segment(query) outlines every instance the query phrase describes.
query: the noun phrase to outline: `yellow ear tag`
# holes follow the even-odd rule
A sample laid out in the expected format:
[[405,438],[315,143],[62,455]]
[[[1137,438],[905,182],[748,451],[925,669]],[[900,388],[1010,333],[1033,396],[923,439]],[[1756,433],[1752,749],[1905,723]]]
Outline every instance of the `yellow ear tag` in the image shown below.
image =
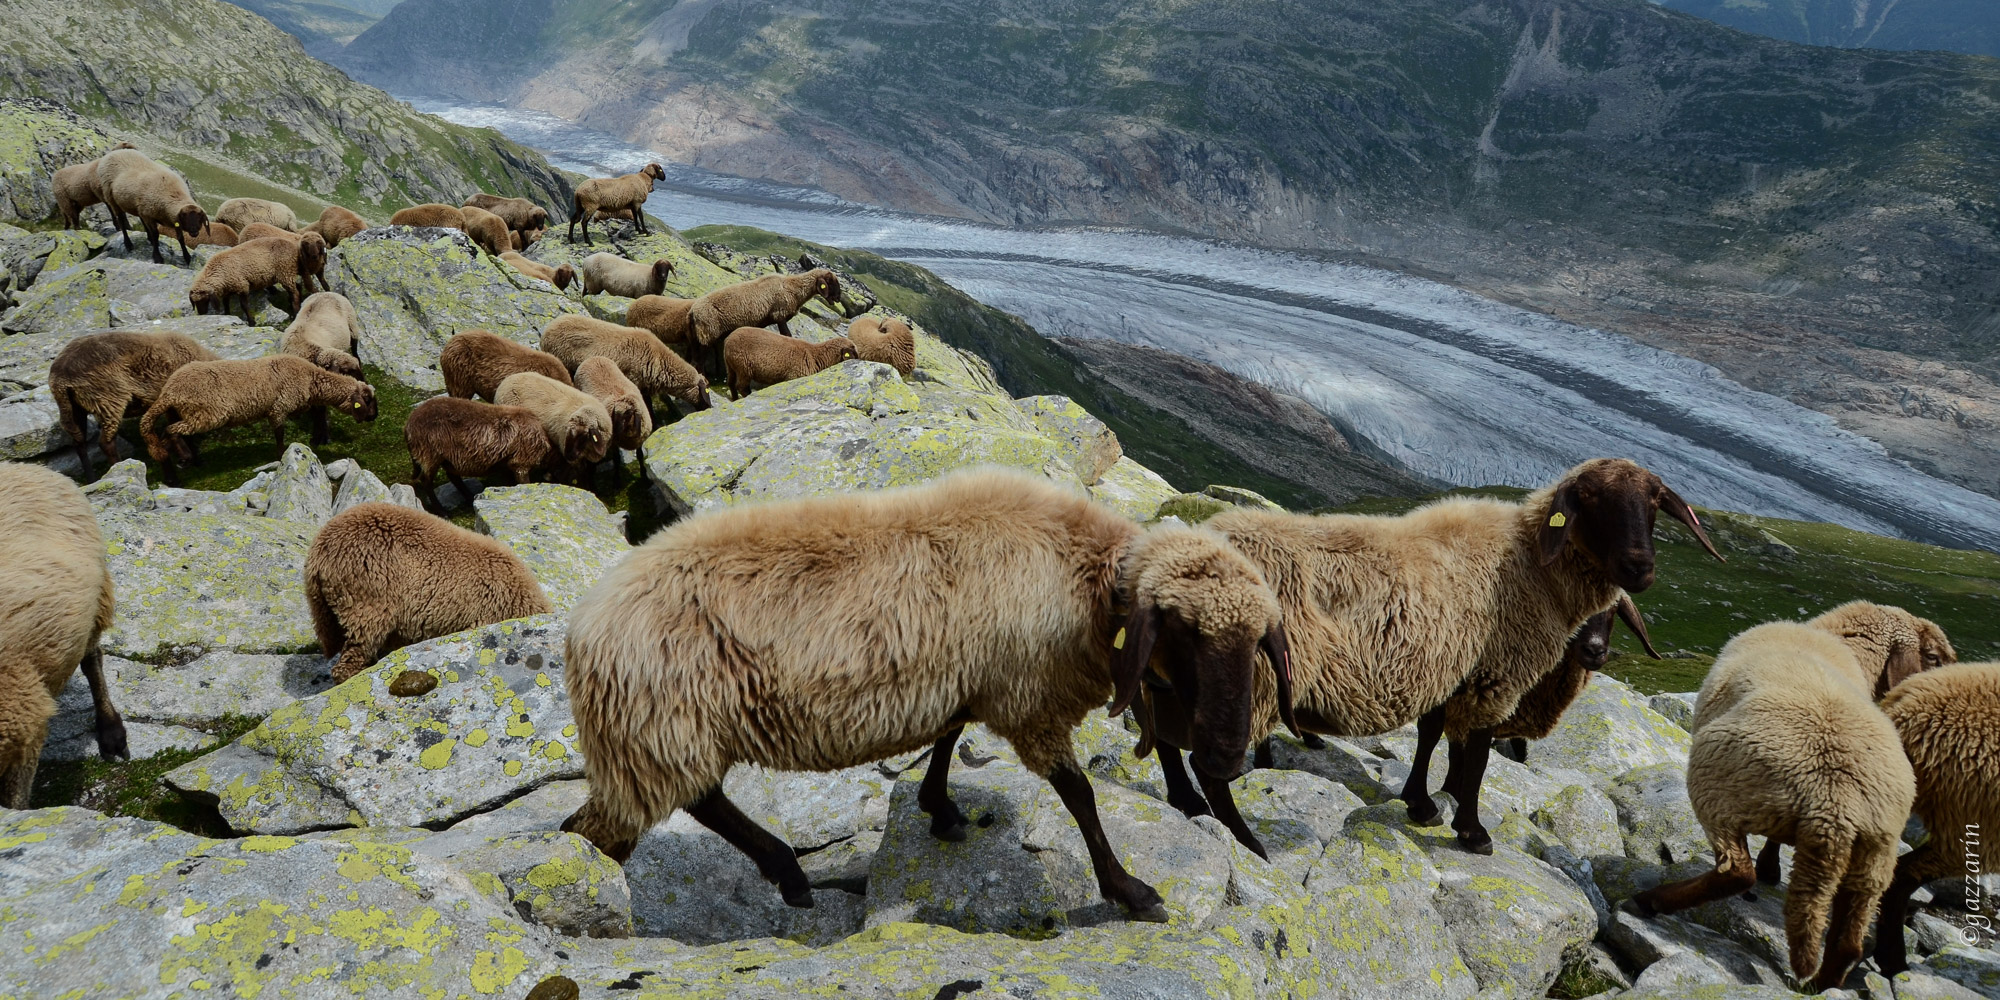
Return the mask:
[[1112,645],[1114,649],[1121,650],[1124,648],[1126,637],[1126,629],[1121,627],[1113,638]]
[[1561,512],[1554,512],[1548,520],[1548,526],[1558,528],[1564,527],[1567,522],[1566,515]]

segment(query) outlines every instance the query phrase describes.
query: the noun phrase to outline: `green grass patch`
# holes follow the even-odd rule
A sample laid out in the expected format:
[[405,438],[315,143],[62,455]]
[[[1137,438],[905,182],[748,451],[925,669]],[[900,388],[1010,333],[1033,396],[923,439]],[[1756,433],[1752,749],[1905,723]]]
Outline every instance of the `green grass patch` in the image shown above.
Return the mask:
[[[210,752],[214,748],[171,750],[143,760],[123,761],[98,759],[94,746],[83,760],[55,762],[45,761],[38,767],[30,799],[31,809],[74,804],[114,816],[126,816],[161,822],[198,834],[219,838],[233,835],[215,810],[190,803],[161,781],[167,773]],[[201,728],[218,739],[216,746],[228,744],[256,727],[262,719],[246,716],[227,716]]]
[[239,197],[254,197],[289,205],[305,223],[316,220],[328,203],[304,196],[291,189],[272,184],[260,178],[223,167],[185,152],[176,150],[164,152],[157,158],[182,173],[187,180],[197,201],[206,206],[219,207],[222,202]]

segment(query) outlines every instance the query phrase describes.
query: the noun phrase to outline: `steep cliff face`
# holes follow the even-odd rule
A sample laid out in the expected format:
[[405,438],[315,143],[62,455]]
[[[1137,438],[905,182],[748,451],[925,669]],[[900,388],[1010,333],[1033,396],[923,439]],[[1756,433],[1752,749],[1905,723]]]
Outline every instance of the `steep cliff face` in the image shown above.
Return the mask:
[[0,34],[0,93],[47,98],[98,119],[151,134],[170,145],[214,152],[273,182],[364,208],[391,208],[433,200],[455,201],[477,189],[530,197],[555,205],[567,200],[568,183],[537,154],[486,130],[466,129],[417,113],[377,89],[357,83],[304,53],[298,41],[246,10],[214,0],[100,0],[88,3],[18,0],[7,7],[7,30]]
[[2000,57],[2000,20],[1992,4],[1983,0],[1659,0],[1665,6],[1707,18],[1733,28],[1777,38],[1816,45],[1904,50],[1939,50]]

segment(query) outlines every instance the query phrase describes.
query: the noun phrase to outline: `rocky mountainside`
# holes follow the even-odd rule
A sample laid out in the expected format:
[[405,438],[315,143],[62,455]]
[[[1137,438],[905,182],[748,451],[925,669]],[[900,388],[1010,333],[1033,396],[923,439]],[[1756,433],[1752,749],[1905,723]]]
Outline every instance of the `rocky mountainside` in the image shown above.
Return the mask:
[[1663,5],[1745,31],[1812,45],[1907,50],[1937,50],[2000,57],[2000,20],[1991,4],[1978,0],[1659,0]]
[[[86,3],[22,0],[7,6],[7,31],[0,33],[0,96],[44,98],[118,131],[141,133],[150,145],[197,151],[200,158],[278,185],[351,205],[369,215],[435,199],[455,203],[476,190],[534,197],[552,205],[566,202],[569,182],[536,153],[486,130],[467,129],[426,116],[306,55],[298,41],[244,9],[214,0],[98,0]],[[176,162],[199,186],[203,169]],[[173,53],[173,59],[135,58],[137,53]]]
[[308,53],[323,60],[337,52],[360,33],[379,20],[379,15],[329,3],[297,2],[290,0],[228,0],[233,4],[261,16],[300,41]]

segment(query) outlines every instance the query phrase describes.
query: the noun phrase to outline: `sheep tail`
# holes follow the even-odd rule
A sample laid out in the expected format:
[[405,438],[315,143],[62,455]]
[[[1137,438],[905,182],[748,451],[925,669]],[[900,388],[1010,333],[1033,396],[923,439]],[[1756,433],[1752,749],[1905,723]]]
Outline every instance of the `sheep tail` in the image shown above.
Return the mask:
[[159,425],[167,419],[172,409],[156,403],[142,415],[140,422],[140,432],[149,454],[156,461],[164,461],[169,455],[168,443],[161,434]]
[[1828,928],[1833,900],[1847,873],[1853,854],[1855,839],[1853,832],[1823,821],[1805,820],[1799,827],[1792,873],[1785,906],[1785,916],[1792,972],[1802,981],[1812,977],[1822,961],[1823,942]]
[[346,644],[346,632],[327,604],[317,573],[307,572],[305,580],[306,598],[316,637],[320,646],[322,655],[329,658],[338,657]]
[[60,425],[73,441],[81,445],[85,443],[86,412],[77,397],[74,388],[66,387],[60,398],[56,400]]

